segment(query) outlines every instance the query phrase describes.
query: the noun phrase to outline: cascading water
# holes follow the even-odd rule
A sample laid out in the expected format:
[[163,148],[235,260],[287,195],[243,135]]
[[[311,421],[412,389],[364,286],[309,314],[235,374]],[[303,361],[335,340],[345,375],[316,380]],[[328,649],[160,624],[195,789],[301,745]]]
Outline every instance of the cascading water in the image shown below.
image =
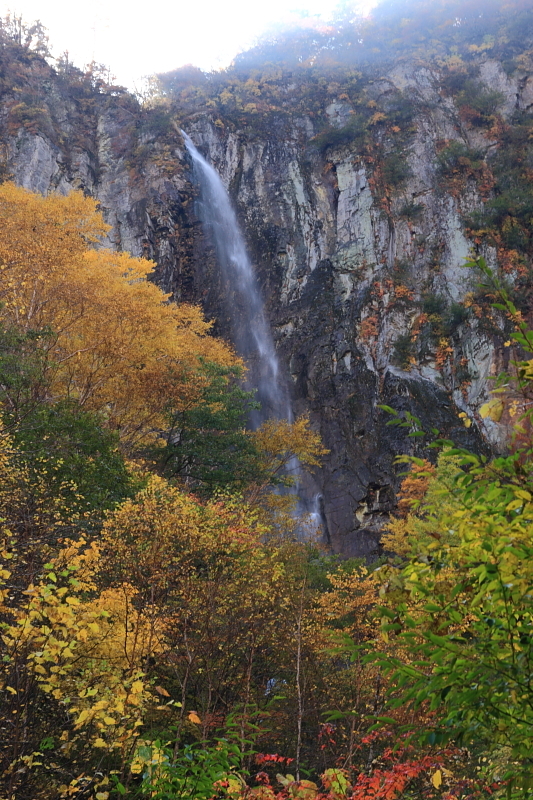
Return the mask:
[[257,397],[262,409],[252,415],[252,423],[255,427],[268,418],[291,419],[291,411],[287,393],[279,374],[279,366],[261,295],[239,226],[227,192],[218,173],[201,155],[187,134],[182,131],[186,147],[191,157],[200,190],[198,213],[206,234],[211,239],[223,278],[230,288],[233,307],[233,343],[239,355],[243,357],[249,368],[248,385],[257,390]]
[[[187,134],[181,130],[187,150],[191,157],[200,192],[198,215],[206,233],[213,245],[222,275],[231,296],[232,310],[233,345],[249,367],[248,386],[257,390],[257,398],[261,405],[260,411],[253,412],[251,422],[255,428],[268,418],[293,420],[288,393],[280,374],[278,361],[262,298],[239,225],[228,194],[218,173],[201,155]],[[299,533],[305,538],[313,535],[321,526],[322,520],[317,495],[310,501],[299,492],[299,513],[307,517]],[[288,465],[288,470],[300,480],[300,464],[294,457]]]

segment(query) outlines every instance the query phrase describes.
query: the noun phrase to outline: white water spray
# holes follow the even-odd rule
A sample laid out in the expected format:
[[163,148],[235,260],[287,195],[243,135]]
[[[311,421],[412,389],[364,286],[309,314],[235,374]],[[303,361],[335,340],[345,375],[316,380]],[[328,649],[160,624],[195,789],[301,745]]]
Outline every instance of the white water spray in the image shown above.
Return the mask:
[[239,355],[246,361],[250,371],[248,384],[257,390],[257,398],[261,405],[261,411],[253,416],[252,421],[256,426],[268,418],[291,418],[291,410],[286,391],[279,374],[279,365],[259,288],[238,222],[227,192],[218,173],[201,155],[187,134],[182,131],[186,147],[191,157],[200,192],[198,213],[206,234],[213,244],[222,275],[231,292],[233,332],[233,342]]
[[[233,343],[238,353],[246,362],[249,369],[248,386],[257,390],[257,398],[261,405],[260,411],[252,413],[251,422],[255,428],[267,419],[287,419],[292,422],[292,413],[287,390],[281,377],[276,353],[262,298],[239,225],[228,194],[218,173],[201,155],[187,134],[181,131],[188,151],[193,162],[194,171],[200,190],[198,213],[206,234],[211,240],[232,306],[231,310]],[[313,499],[305,498],[301,490],[301,468],[297,458],[293,456],[286,470],[296,479],[295,489],[299,496],[298,513],[306,516],[298,534],[305,539],[314,537],[321,528],[322,518],[320,511],[321,495],[315,495]]]

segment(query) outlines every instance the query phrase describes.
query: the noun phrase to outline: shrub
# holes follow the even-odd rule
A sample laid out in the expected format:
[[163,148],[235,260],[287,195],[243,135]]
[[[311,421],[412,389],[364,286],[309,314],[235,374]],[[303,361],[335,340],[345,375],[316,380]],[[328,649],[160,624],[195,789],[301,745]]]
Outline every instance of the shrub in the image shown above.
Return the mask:
[[397,188],[403,185],[411,175],[411,170],[408,164],[404,153],[398,152],[393,152],[386,156],[383,163],[383,175],[385,183],[389,186]]
[[435,294],[427,294],[422,301],[422,311],[429,316],[442,316],[446,307],[446,299]]
[[392,363],[401,368],[404,369],[408,368],[414,355],[414,345],[410,333],[403,333],[405,334],[400,334],[394,343],[393,348]]
[[354,114],[345,126],[338,128],[330,125],[314,137],[312,141],[315,147],[322,153],[329,147],[337,146],[357,141],[363,144],[366,131],[366,121],[363,116]]
[[398,92],[386,97],[383,104],[384,110],[390,123],[404,128],[408,127],[413,121],[415,114],[415,110],[413,101],[408,95],[404,95]]
[[419,203],[412,201],[404,204],[400,210],[399,215],[411,221],[419,219],[424,209],[424,204]]
[[496,113],[504,98],[501,92],[487,88],[475,80],[467,79],[464,83],[462,91],[459,92],[456,99],[457,106],[462,110],[469,110],[468,118],[474,125],[481,126],[488,124],[491,120],[491,117]]
[[472,149],[458,140],[453,140],[438,154],[437,161],[439,172],[446,177],[450,177],[459,172],[474,172],[482,169],[484,153],[478,149]]
[[444,323],[445,330],[449,334],[453,334],[457,327],[466,321],[470,315],[469,309],[460,303],[452,302],[445,316]]

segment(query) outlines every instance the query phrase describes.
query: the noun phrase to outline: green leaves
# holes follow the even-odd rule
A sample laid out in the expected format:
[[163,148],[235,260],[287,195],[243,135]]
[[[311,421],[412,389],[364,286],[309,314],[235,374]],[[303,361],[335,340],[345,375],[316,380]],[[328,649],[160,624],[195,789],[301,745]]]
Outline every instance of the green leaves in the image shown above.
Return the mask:
[[[416,586],[407,607],[396,606],[394,623],[386,621],[383,626],[385,633],[393,629],[410,656],[409,664],[397,658],[384,659],[384,667],[393,673],[393,691],[400,694],[389,701],[393,707],[411,706],[418,710],[427,707],[436,712],[435,724],[422,737],[433,743],[454,739],[465,744],[482,742],[486,752],[500,760],[506,751],[515,764],[513,770],[526,779],[530,774],[530,762],[533,758],[533,689],[529,682],[533,652],[533,521],[529,505],[531,487],[526,481],[520,486],[506,484],[507,460],[500,460],[500,469],[484,473],[477,457],[470,460],[473,470],[480,472],[469,480],[458,479],[447,486],[454,503],[451,507],[444,502],[431,508],[432,529],[443,531],[454,527],[454,539],[441,536],[430,559],[422,553],[412,556],[402,570],[405,589]],[[521,501],[510,517],[507,510],[512,496]],[[391,618],[392,609],[380,610],[382,617]]]
[[[399,647],[405,649],[409,658],[380,657],[380,665],[393,676],[390,706],[435,711],[435,723],[420,736],[435,745],[453,739],[463,744],[481,746],[497,767],[500,779],[508,780],[509,797],[519,798],[533,780],[533,688],[530,679],[533,657],[533,450],[525,435],[532,424],[533,362],[524,360],[515,362],[516,375],[503,373],[498,377],[492,399],[481,407],[481,417],[499,423],[515,394],[523,405],[516,424],[516,439],[508,454],[491,460],[437,439],[432,446],[448,448],[438,462],[436,477],[430,479],[426,493],[405,525],[411,536],[411,554],[398,576],[382,571],[387,582],[381,592],[388,607],[379,609],[385,636],[394,630]],[[493,275],[482,258],[466,264],[478,270],[499,301],[494,305],[516,325],[510,338],[528,352],[533,352],[533,331],[529,330],[500,280]],[[418,421],[406,415],[404,419],[387,406],[394,419],[389,423],[414,428],[409,435],[419,435]],[[414,461],[404,456],[401,461]]]
[[118,502],[133,493],[135,487],[118,447],[119,442],[117,434],[105,428],[101,416],[81,409],[78,404],[67,401],[61,401],[51,405],[43,404],[32,410],[20,423],[14,435],[14,440],[20,451],[20,456],[27,465],[32,482],[43,482],[50,497],[62,498],[70,511],[99,511],[110,508]]
[[205,742],[186,744],[176,754],[164,742],[157,740],[140,745],[137,749],[131,767],[132,773],[142,773],[141,796],[149,796],[157,800],[165,800],[170,797],[175,798],[195,798],[195,800],[209,800],[217,790],[217,781],[226,781],[231,777],[235,782],[235,788],[245,788],[244,783],[236,771],[240,766],[243,755],[235,742],[219,739],[213,746]]
[[240,385],[242,374],[240,367],[226,367],[203,361],[197,373],[205,383],[197,404],[182,410],[169,409],[170,427],[166,437],[167,443],[164,449],[155,452],[167,475],[179,477],[204,494],[211,494],[218,490],[239,491],[259,478],[260,472],[257,449],[246,427],[250,412],[260,407],[254,399],[254,393],[243,390]]

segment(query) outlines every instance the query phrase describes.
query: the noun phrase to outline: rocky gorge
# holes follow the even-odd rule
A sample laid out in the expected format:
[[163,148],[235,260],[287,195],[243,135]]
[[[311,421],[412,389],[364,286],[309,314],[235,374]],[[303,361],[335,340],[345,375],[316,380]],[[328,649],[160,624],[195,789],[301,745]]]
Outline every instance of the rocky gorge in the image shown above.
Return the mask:
[[52,68],[40,55],[10,42],[3,44],[0,125],[3,173],[25,188],[44,193],[77,189],[96,197],[111,228],[106,245],[155,261],[154,280],[177,301],[201,303],[217,334],[228,337],[240,308],[217,268],[216,257],[199,221],[196,203],[198,192],[180,126],[219,173],[233,202],[261,288],[284,381],[289,388],[294,415],[307,414],[329,451],[322,469],[306,479],[306,492],[319,506],[326,544],[345,556],[373,557],[378,553],[381,527],[394,507],[401,469],[394,461],[397,454],[424,452],[423,444],[408,437],[406,428],[391,427],[383,404],[418,417],[423,425],[474,449],[499,450],[505,446],[505,426],[478,414],[492,387],[490,379],[508,364],[504,319],[493,310],[477,276],[462,267],[471,253],[483,254],[492,268],[502,270],[521,298],[525,315],[529,308],[530,243],[527,221],[533,212],[529,196],[504,209],[510,172],[506,160],[521,153],[519,187],[533,169],[533,86],[532,29],[510,58],[492,43],[483,48],[483,30],[461,48],[446,42],[437,55],[422,59],[415,50],[386,61],[378,59],[365,66],[315,62],[280,68],[266,60],[212,80],[189,69],[162,78],[159,96],[146,102],[67,65]]

